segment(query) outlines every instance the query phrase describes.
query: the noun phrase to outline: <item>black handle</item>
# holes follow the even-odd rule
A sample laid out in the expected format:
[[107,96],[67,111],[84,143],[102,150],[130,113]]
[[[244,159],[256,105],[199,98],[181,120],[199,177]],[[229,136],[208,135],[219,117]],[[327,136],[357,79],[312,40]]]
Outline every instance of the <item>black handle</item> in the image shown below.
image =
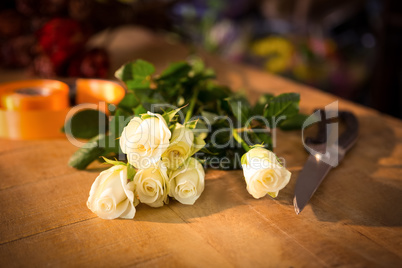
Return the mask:
[[357,141],[359,124],[357,119],[355,115],[353,113],[346,111],[340,111],[339,114],[339,118],[344,122],[346,126],[346,130],[341,134],[338,140],[338,145],[344,149],[345,150],[349,150],[355,143]]
[[327,139],[327,130],[325,116],[325,110],[320,109],[316,109],[315,111],[314,109],[314,113],[318,111],[320,112],[320,117],[321,117],[319,122],[317,122],[318,127],[318,131],[316,135],[317,136],[313,138],[311,137],[306,137],[305,142],[305,143],[311,145],[316,145],[326,143]]
[[[339,111],[338,117],[340,122],[341,120],[346,126],[346,130],[339,136],[338,141],[338,145],[345,151],[350,149],[354,144],[357,141],[359,124],[357,119],[355,115],[348,111]],[[321,120],[317,123],[319,128],[317,134],[315,138],[309,137],[306,138],[305,143],[311,145],[324,145],[327,141],[327,122],[326,118],[325,111],[321,109],[316,109],[320,111]]]

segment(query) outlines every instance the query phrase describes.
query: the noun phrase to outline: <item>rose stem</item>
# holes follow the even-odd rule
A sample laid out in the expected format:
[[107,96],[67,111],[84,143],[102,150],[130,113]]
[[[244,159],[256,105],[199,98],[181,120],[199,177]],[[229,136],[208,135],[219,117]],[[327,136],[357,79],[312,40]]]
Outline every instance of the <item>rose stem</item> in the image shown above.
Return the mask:
[[199,87],[197,87],[194,91],[193,95],[190,101],[189,108],[186,114],[185,121],[184,123],[188,122],[191,119],[194,107],[197,100],[198,95],[199,91]]
[[247,152],[251,149],[250,148],[247,144],[240,136],[237,130],[238,129],[232,129],[232,135],[236,141],[242,145],[243,149]]

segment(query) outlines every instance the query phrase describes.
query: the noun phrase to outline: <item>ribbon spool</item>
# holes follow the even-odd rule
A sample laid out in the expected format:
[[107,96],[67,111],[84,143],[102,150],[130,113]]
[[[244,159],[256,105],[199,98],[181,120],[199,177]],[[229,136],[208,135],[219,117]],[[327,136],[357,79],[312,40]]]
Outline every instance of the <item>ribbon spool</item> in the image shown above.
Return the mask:
[[[46,139],[51,138],[61,138],[66,136],[61,131],[70,108],[69,103],[69,96],[70,90],[67,84],[57,80],[45,80],[40,79],[32,80],[18,81],[0,84],[0,138],[5,138],[19,140]],[[75,83],[75,104],[92,103],[97,104],[102,101],[107,103],[116,104],[124,97],[125,91],[123,87],[111,81],[95,79],[77,79]]]

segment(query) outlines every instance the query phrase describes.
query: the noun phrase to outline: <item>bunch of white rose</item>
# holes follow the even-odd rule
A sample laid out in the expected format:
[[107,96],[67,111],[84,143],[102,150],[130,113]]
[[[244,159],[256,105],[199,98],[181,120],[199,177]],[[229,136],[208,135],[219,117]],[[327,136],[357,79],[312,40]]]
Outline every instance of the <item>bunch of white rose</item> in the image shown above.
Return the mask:
[[92,185],[87,205],[89,209],[103,219],[126,218],[134,218],[137,204],[144,203],[152,207],[160,207],[169,202],[168,195],[183,204],[192,205],[200,196],[204,189],[205,173],[203,167],[196,159],[191,156],[204,147],[205,143],[201,137],[194,135],[193,131],[186,126],[176,123],[169,128],[168,123],[162,115],[149,112],[139,117],[133,118],[124,129],[120,138],[121,151],[127,155],[128,165],[115,161],[107,161],[116,165],[105,171],[101,172]]
[[[169,196],[183,204],[192,205],[200,196],[204,189],[205,172],[200,162],[191,156],[204,147],[205,143],[202,136],[194,135],[193,131],[185,125],[174,123],[169,126],[166,119],[161,115],[148,112],[140,117],[133,118],[124,129],[120,138],[120,145],[122,152],[126,154],[128,163],[106,160],[114,166],[100,173],[92,185],[87,203],[88,208],[103,219],[126,218],[133,219],[136,211],[135,207],[141,202],[153,207],[160,207],[169,202]],[[274,153],[260,146],[255,146],[242,156],[241,162],[248,192],[256,199],[269,195],[274,198],[289,182],[291,173],[279,163]]]

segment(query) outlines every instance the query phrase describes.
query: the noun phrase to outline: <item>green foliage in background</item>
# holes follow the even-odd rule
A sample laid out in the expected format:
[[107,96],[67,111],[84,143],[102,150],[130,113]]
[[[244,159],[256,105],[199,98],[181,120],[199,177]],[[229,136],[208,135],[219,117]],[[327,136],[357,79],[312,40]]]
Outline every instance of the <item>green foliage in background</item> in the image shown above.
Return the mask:
[[[159,74],[155,74],[155,67],[150,63],[143,60],[138,60],[126,64],[116,71],[115,76],[126,85],[127,93],[118,105],[109,105],[110,114],[106,120],[107,124],[103,129],[108,131],[101,133],[99,129],[98,118],[105,115],[94,111],[77,113],[69,120],[72,134],[78,138],[90,139],[87,144],[74,153],[69,161],[69,165],[78,169],[85,169],[90,163],[103,157],[114,158],[125,161],[124,156],[119,147],[119,138],[124,128],[133,116],[139,116],[149,111],[166,115],[180,106],[185,118],[180,118],[174,111],[175,121],[191,124],[195,131],[206,136],[205,140],[207,144],[196,156],[208,164],[209,156],[226,157],[232,161],[230,166],[235,167],[236,154],[242,156],[246,148],[255,144],[261,144],[272,150],[272,142],[270,130],[266,126],[267,121],[270,127],[278,127],[284,130],[299,129],[306,118],[299,113],[299,106],[300,96],[295,93],[287,93],[276,96],[269,94],[262,95],[255,105],[251,105],[243,94],[233,92],[227,87],[216,82],[215,77],[215,72],[204,65],[203,61],[198,58],[192,58],[188,61],[174,62]],[[249,119],[254,116],[253,120]]]

